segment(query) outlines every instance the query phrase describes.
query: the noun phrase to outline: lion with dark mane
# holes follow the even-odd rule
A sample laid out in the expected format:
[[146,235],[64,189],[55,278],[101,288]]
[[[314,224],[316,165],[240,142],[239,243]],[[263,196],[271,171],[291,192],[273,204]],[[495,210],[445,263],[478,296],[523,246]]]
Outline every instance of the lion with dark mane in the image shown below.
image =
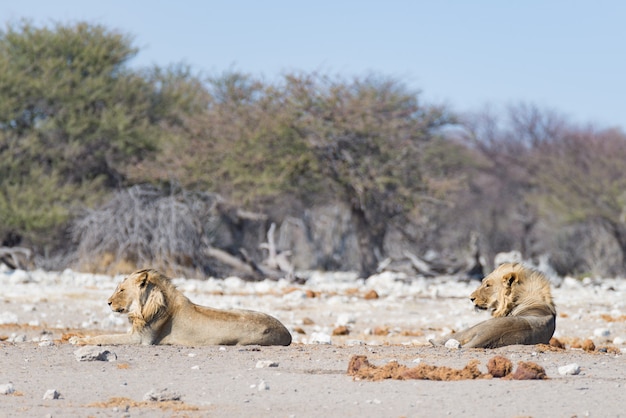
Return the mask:
[[194,304],[177,289],[168,278],[154,269],[138,270],[131,274],[121,282],[107,302],[113,311],[127,314],[132,327],[128,334],[107,335],[79,338],[73,337],[72,343],[83,345],[90,344],[96,345],[141,344],[147,345],[168,344],[192,346],[209,345],[289,345],[293,339],[284,325],[275,318],[263,313],[246,310],[219,310]]
[[431,340],[432,345],[442,345],[451,338],[459,341],[462,347],[471,348],[494,348],[510,345],[520,344],[529,345],[542,343],[548,344],[555,330],[556,316],[556,308],[552,298],[550,284],[546,277],[541,273],[517,263],[505,263],[496,268],[493,272],[483,279],[482,284],[471,294],[470,298],[477,309],[490,310],[493,317],[467,329],[436,340]]

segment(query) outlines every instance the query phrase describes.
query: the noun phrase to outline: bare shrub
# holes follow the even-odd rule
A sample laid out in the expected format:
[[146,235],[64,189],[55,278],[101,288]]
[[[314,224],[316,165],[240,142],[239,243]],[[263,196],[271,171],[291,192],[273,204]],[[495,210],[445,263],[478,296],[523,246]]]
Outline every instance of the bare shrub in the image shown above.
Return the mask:
[[174,188],[168,193],[149,185],[138,185],[116,193],[112,199],[100,208],[87,211],[84,216],[77,218],[72,225],[72,237],[77,243],[77,264],[79,269],[90,271],[103,271],[109,273],[125,272],[130,269],[149,266],[175,274],[192,270],[210,273],[210,267],[202,261],[206,259],[203,252],[211,242],[213,234],[219,221],[219,216],[215,210],[220,197],[213,194],[187,191]]

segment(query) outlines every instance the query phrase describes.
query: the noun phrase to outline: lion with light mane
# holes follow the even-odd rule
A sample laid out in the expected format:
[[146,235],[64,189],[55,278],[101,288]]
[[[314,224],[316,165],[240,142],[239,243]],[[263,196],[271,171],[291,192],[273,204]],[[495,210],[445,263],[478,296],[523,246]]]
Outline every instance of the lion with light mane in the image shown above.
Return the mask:
[[145,269],[132,273],[120,283],[107,302],[113,311],[127,314],[132,327],[128,334],[107,335],[79,338],[75,338],[70,342],[81,345],[102,345],[135,344],[152,345],[163,344],[193,346],[210,345],[289,345],[293,339],[284,325],[275,318],[264,313],[247,310],[220,310],[194,304],[177,289],[168,278],[155,270]]
[[477,309],[490,310],[493,317],[467,329],[430,342],[434,345],[442,345],[451,338],[459,341],[462,347],[471,348],[493,348],[518,344],[529,345],[542,343],[548,344],[555,330],[556,318],[556,308],[552,298],[549,282],[543,274],[517,263],[505,263],[496,268],[491,274],[484,278],[480,286],[471,294],[470,298]]

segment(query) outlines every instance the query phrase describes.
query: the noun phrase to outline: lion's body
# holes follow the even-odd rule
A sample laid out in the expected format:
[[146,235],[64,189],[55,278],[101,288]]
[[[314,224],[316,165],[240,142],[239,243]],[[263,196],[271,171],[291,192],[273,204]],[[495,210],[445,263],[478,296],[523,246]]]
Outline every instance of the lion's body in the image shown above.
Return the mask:
[[513,264],[508,263],[500,266],[484,279],[480,287],[474,291],[470,297],[478,309],[491,309],[493,318],[482,322],[463,331],[457,332],[436,341],[430,341],[435,345],[443,344],[449,339],[454,339],[460,342],[462,347],[471,348],[494,348],[509,345],[522,344],[527,345],[543,343],[548,344],[554,332],[556,321],[556,309],[551,295],[550,284],[543,274],[525,267],[517,263]]
[[133,328],[128,334],[108,335],[80,338],[75,343],[104,345],[125,344],[165,344],[190,346],[213,345],[290,345],[292,337],[283,324],[273,317],[260,312],[245,310],[221,310],[197,305],[184,296],[167,278],[154,270],[140,270],[128,276],[118,287],[108,301],[113,311],[127,313]]

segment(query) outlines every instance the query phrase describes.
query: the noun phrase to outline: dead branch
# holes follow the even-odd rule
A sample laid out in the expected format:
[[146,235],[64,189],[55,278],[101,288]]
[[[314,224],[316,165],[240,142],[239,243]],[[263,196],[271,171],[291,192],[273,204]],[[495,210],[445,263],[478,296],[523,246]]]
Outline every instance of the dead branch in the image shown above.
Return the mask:
[[22,247],[0,247],[0,262],[12,269],[26,269],[27,265],[28,265],[32,258],[32,253],[30,249]]

